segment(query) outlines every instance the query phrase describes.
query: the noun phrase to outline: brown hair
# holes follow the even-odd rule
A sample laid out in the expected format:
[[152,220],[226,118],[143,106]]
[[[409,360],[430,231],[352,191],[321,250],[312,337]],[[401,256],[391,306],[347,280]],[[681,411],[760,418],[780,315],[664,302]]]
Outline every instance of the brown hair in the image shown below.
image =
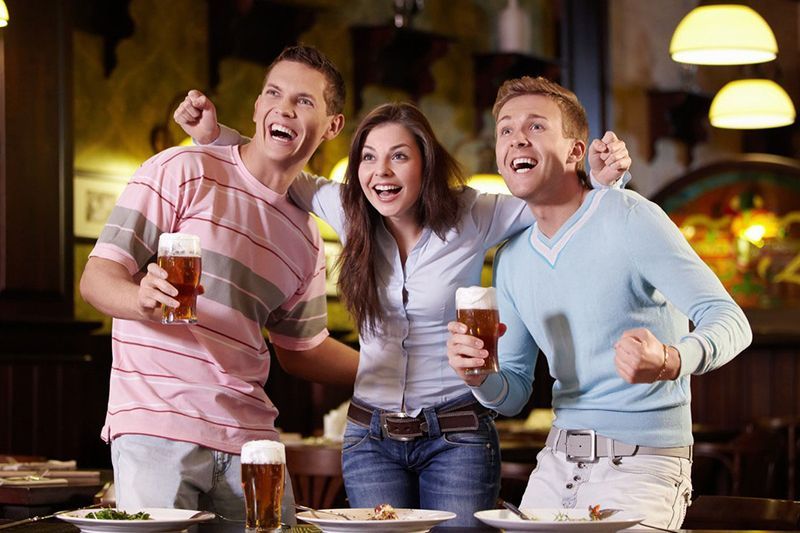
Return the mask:
[[270,70],[278,63],[284,61],[290,61],[303,64],[323,74],[327,82],[324,94],[327,115],[329,116],[342,113],[346,96],[345,85],[342,75],[333,63],[320,51],[312,46],[302,45],[285,47],[277,58],[269,65],[264,81],[265,86]]
[[408,103],[389,103],[378,106],[365,117],[352,137],[345,182],[340,191],[346,222],[346,236],[343,251],[338,261],[340,266],[339,289],[347,307],[361,330],[373,330],[386,316],[379,300],[379,285],[383,280],[379,279],[376,266],[382,262],[377,241],[377,231],[382,222],[380,214],[370,203],[362,190],[358,175],[363,146],[369,133],[376,127],[391,123],[405,127],[415,138],[423,160],[420,194],[416,206],[416,217],[420,226],[429,228],[444,240],[446,232],[455,227],[459,219],[459,192],[464,186],[464,177],[457,162],[438,141],[428,121],[419,109]]
[[[516,97],[527,95],[543,95],[555,101],[562,113],[562,133],[565,138],[581,140],[588,146],[589,127],[586,111],[574,93],[560,85],[543,77],[535,77],[525,76],[505,81],[498,91],[492,112],[496,122],[500,111],[508,101]],[[582,157],[576,164],[576,169],[582,183],[590,188],[591,186],[585,172],[585,164]]]

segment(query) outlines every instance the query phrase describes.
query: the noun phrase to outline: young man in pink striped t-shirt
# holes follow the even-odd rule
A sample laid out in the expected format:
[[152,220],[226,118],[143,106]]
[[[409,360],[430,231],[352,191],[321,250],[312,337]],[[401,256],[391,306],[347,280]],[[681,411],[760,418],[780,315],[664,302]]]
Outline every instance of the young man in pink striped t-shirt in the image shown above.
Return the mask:
[[[261,327],[266,326],[282,366],[290,373],[313,380],[352,384],[357,366],[357,352],[329,338],[326,326],[325,261],[321,238],[310,215],[296,207],[285,193],[320,144],[336,136],[343,127],[344,83],[336,68],[318,50],[303,46],[288,48],[271,64],[253,113],[256,130],[251,142],[243,146],[171,148],[153,157],[138,169],[120,198],[92,252],[81,280],[81,294],[94,307],[114,317],[112,337],[113,356],[108,411],[102,435],[112,446],[117,504],[129,508],[149,507],[206,508],[232,518],[244,518],[239,459],[242,444],[250,440],[279,438],[273,424],[278,412],[263,390],[271,362]],[[204,294],[197,299],[197,325],[161,325],[161,305],[177,306],[176,289],[166,281],[166,272],[154,264],[159,235],[168,232],[196,233],[201,239]]]

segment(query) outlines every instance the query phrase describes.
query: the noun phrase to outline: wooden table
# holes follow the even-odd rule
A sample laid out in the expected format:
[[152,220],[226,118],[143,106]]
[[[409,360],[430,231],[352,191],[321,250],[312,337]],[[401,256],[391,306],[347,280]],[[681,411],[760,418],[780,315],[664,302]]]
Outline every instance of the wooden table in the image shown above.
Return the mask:
[[[2,530],[2,533],[78,533],[79,529],[62,521],[55,519]],[[233,524],[221,522],[211,522],[187,529],[189,533],[243,533],[245,528],[240,524]],[[496,533],[500,530],[488,527],[451,527],[437,526],[431,530],[431,533]],[[310,533],[318,531],[311,526],[304,525],[290,528],[284,528],[284,533]],[[679,533],[730,533],[730,530],[693,530],[683,529],[675,531]],[[746,530],[737,533],[775,533],[770,530]],[[630,531],[647,531],[644,529]],[[0,520],[0,526],[4,522]],[[649,530],[655,532],[657,530]],[[800,533],[799,529],[796,533]]]
[[49,486],[20,486],[0,485],[0,517],[17,520],[24,518],[50,514],[58,510],[83,507],[92,503],[95,494],[102,489],[106,480],[110,473],[105,474],[101,473],[100,478],[77,478],[69,479],[67,485]]

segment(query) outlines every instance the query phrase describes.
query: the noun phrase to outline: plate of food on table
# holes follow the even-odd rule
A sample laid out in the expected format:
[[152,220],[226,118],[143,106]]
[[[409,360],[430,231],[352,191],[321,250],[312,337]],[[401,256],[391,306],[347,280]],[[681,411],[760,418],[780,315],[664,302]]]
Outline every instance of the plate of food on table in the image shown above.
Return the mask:
[[502,529],[507,532],[536,531],[602,532],[614,532],[629,528],[643,521],[644,517],[619,509],[603,509],[598,505],[580,509],[552,508],[520,508],[524,518],[506,509],[488,510],[476,512],[474,516],[488,525]]
[[416,509],[394,508],[388,504],[382,504],[372,508],[347,508],[310,510],[297,513],[296,519],[313,524],[325,532],[338,533],[372,531],[386,533],[402,533],[423,532],[441,523],[456,517],[455,513],[443,511]]
[[192,510],[161,508],[146,508],[133,510],[129,509],[99,508],[101,509],[84,509],[57,514],[60,519],[70,523],[86,533],[149,533],[181,531],[195,524],[214,519],[215,513]]

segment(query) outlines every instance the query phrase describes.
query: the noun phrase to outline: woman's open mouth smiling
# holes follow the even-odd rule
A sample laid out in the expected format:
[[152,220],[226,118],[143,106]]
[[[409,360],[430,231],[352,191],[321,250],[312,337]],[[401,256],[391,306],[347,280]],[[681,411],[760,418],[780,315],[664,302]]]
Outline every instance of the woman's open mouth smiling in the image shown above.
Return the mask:
[[389,200],[393,198],[399,194],[403,187],[396,185],[381,184],[373,186],[373,189],[381,200]]

